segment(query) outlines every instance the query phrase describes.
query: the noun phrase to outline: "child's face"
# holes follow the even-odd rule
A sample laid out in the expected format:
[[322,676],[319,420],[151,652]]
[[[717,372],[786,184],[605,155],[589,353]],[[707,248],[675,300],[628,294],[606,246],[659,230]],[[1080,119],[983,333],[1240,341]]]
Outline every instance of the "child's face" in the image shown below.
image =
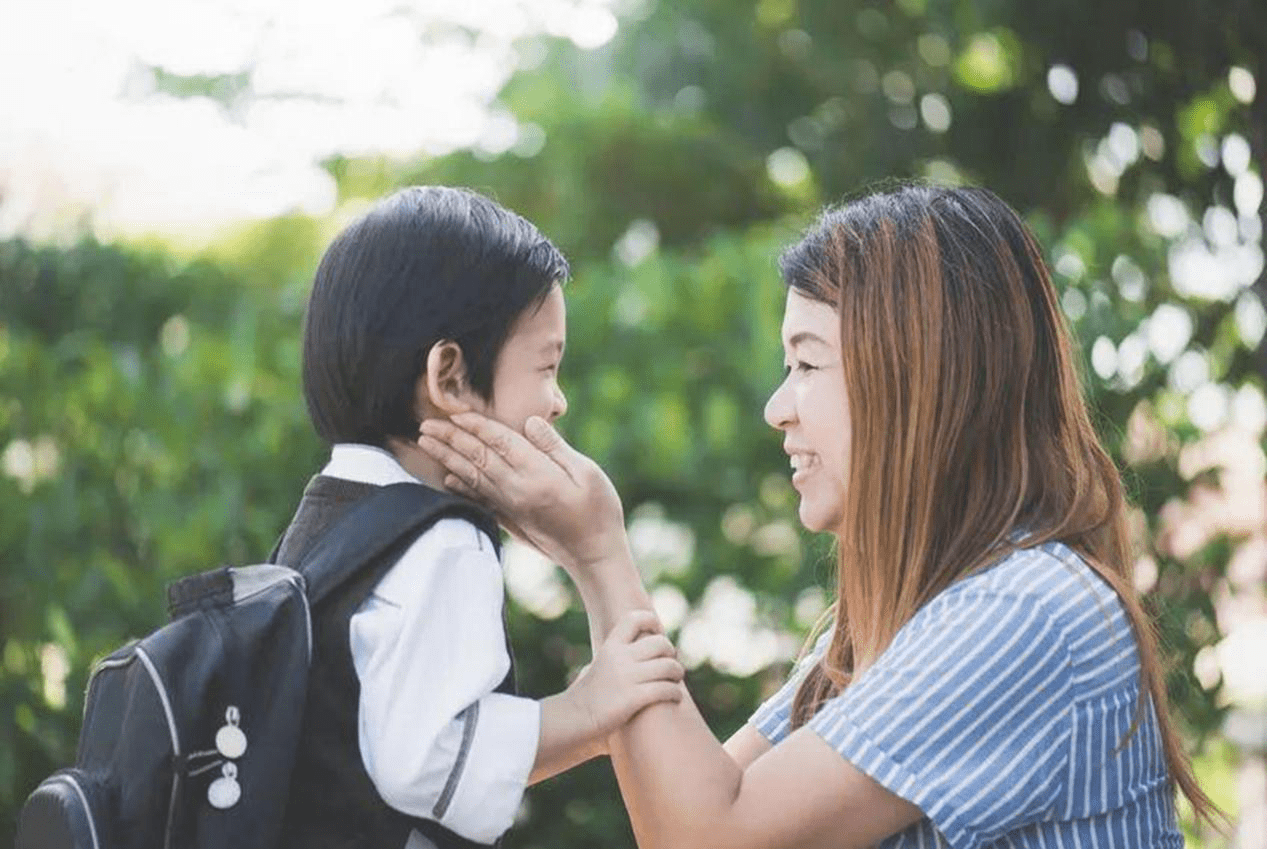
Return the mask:
[[482,412],[522,433],[524,424],[531,415],[539,416],[552,423],[567,411],[567,401],[558,383],[558,373],[566,340],[566,306],[561,287],[555,284],[537,309],[526,312],[517,319],[499,353],[494,366],[492,400],[484,405]]

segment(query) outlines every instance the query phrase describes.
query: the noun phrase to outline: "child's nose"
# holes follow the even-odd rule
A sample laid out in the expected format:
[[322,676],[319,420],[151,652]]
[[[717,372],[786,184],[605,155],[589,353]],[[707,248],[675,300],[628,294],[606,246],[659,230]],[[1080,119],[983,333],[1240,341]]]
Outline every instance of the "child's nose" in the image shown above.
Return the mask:
[[556,386],[554,392],[554,401],[551,412],[551,422],[561,417],[567,412],[568,404],[566,397],[562,389]]

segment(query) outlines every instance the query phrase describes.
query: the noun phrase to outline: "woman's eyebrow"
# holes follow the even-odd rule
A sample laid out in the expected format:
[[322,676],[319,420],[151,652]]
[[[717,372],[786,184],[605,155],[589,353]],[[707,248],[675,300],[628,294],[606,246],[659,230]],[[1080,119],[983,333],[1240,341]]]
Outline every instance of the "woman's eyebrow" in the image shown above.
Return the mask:
[[794,348],[803,343],[815,343],[830,347],[830,345],[826,340],[814,333],[807,331],[802,331],[795,334],[787,342],[789,348]]
[[546,354],[562,353],[565,347],[565,341],[556,337],[543,343],[539,349],[541,353]]

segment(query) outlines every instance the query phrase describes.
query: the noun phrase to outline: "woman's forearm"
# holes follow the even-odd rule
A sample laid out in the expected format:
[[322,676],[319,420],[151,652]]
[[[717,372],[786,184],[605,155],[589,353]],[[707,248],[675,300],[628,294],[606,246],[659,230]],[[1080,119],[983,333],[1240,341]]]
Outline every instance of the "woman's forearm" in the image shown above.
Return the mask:
[[604,559],[568,570],[572,575],[582,599],[589,623],[592,646],[597,649],[623,615],[636,609],[654,610],[650,597],[643,585],[626,541],[621,541]]
[[[716,825],[738,794],[743,773],[712,734],[687,692],[680,703],[652,705],[608,738],[609,751],[639,846],[643,849],[670,849],[708,846],[716,834]],[[635,609],[652,609],[651,602],[626,546],[601,562],[588,565],[580,574],[577,585],[585,605],[595,646],[602,641],[621,615]]]
[[655,705],[641,712],[608,739],[610,756],[640,849],[706,849],[711,846],[730,845],[730,839],[723,836],[742,782],[742,772],[709,729],[689,695],[679,703]]

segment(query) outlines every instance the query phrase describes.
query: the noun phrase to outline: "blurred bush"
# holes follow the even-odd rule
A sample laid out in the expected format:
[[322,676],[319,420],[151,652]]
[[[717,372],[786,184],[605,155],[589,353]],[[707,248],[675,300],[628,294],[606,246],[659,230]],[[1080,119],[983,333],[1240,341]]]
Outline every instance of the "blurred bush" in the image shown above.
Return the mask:
[[[549,41],[541,64],[521,71],[503,94],[527,142],[496,158],[474,151],[414,162],[330,161],[343,200],[375,196],[405,182],[443,182],[480,188],[533,219],[573,257],[564,432],[606,466],[625,498],[636,555],[691,668],[691,689],[717,733],[730,734],[777,683],[832,586],[829,546],[797,529],[784,456],[759,415],[781,369],[777,339],[783,293],[773,260],[820,205],[892,176],[975,181],[993,188],[1027,215],[1045,245],[1084,359],[1090,400],[1135,501],[1139,575],[1174,663],[1171,691],[1194,747],[1218,733],[1229,706],[1263,707],[1235,681],[1231,633],[1262,612],[1264,525],[1263,161],[1267,161],[1267,84],[1250,33],[1267,31],[1261,4],[1230,4],[1220,15],[1197,3],[1024,5],[904,0],[893,3],[685,0],[631,11],[613,43],[590,53]],[[71,759],[86,675],[94,656],[162,622],[162,584],[192,570],[262,559],[289,517],[304,482],[323,460],[299,396],[299,329],[305,292],[330,223],[293,217],[244,228],[200,259],[89,241],[67,248],[0,244],[0,708],[0,832],[40,776]],[[560,576],[510,552],[511,623],[524,690],[536,696],[559,690],[588,656],[584,617]],[[633,845],[609,767],[596,762],[531,790],[512,846]],[[1217,748],[1222,777],[1237,760]]]

